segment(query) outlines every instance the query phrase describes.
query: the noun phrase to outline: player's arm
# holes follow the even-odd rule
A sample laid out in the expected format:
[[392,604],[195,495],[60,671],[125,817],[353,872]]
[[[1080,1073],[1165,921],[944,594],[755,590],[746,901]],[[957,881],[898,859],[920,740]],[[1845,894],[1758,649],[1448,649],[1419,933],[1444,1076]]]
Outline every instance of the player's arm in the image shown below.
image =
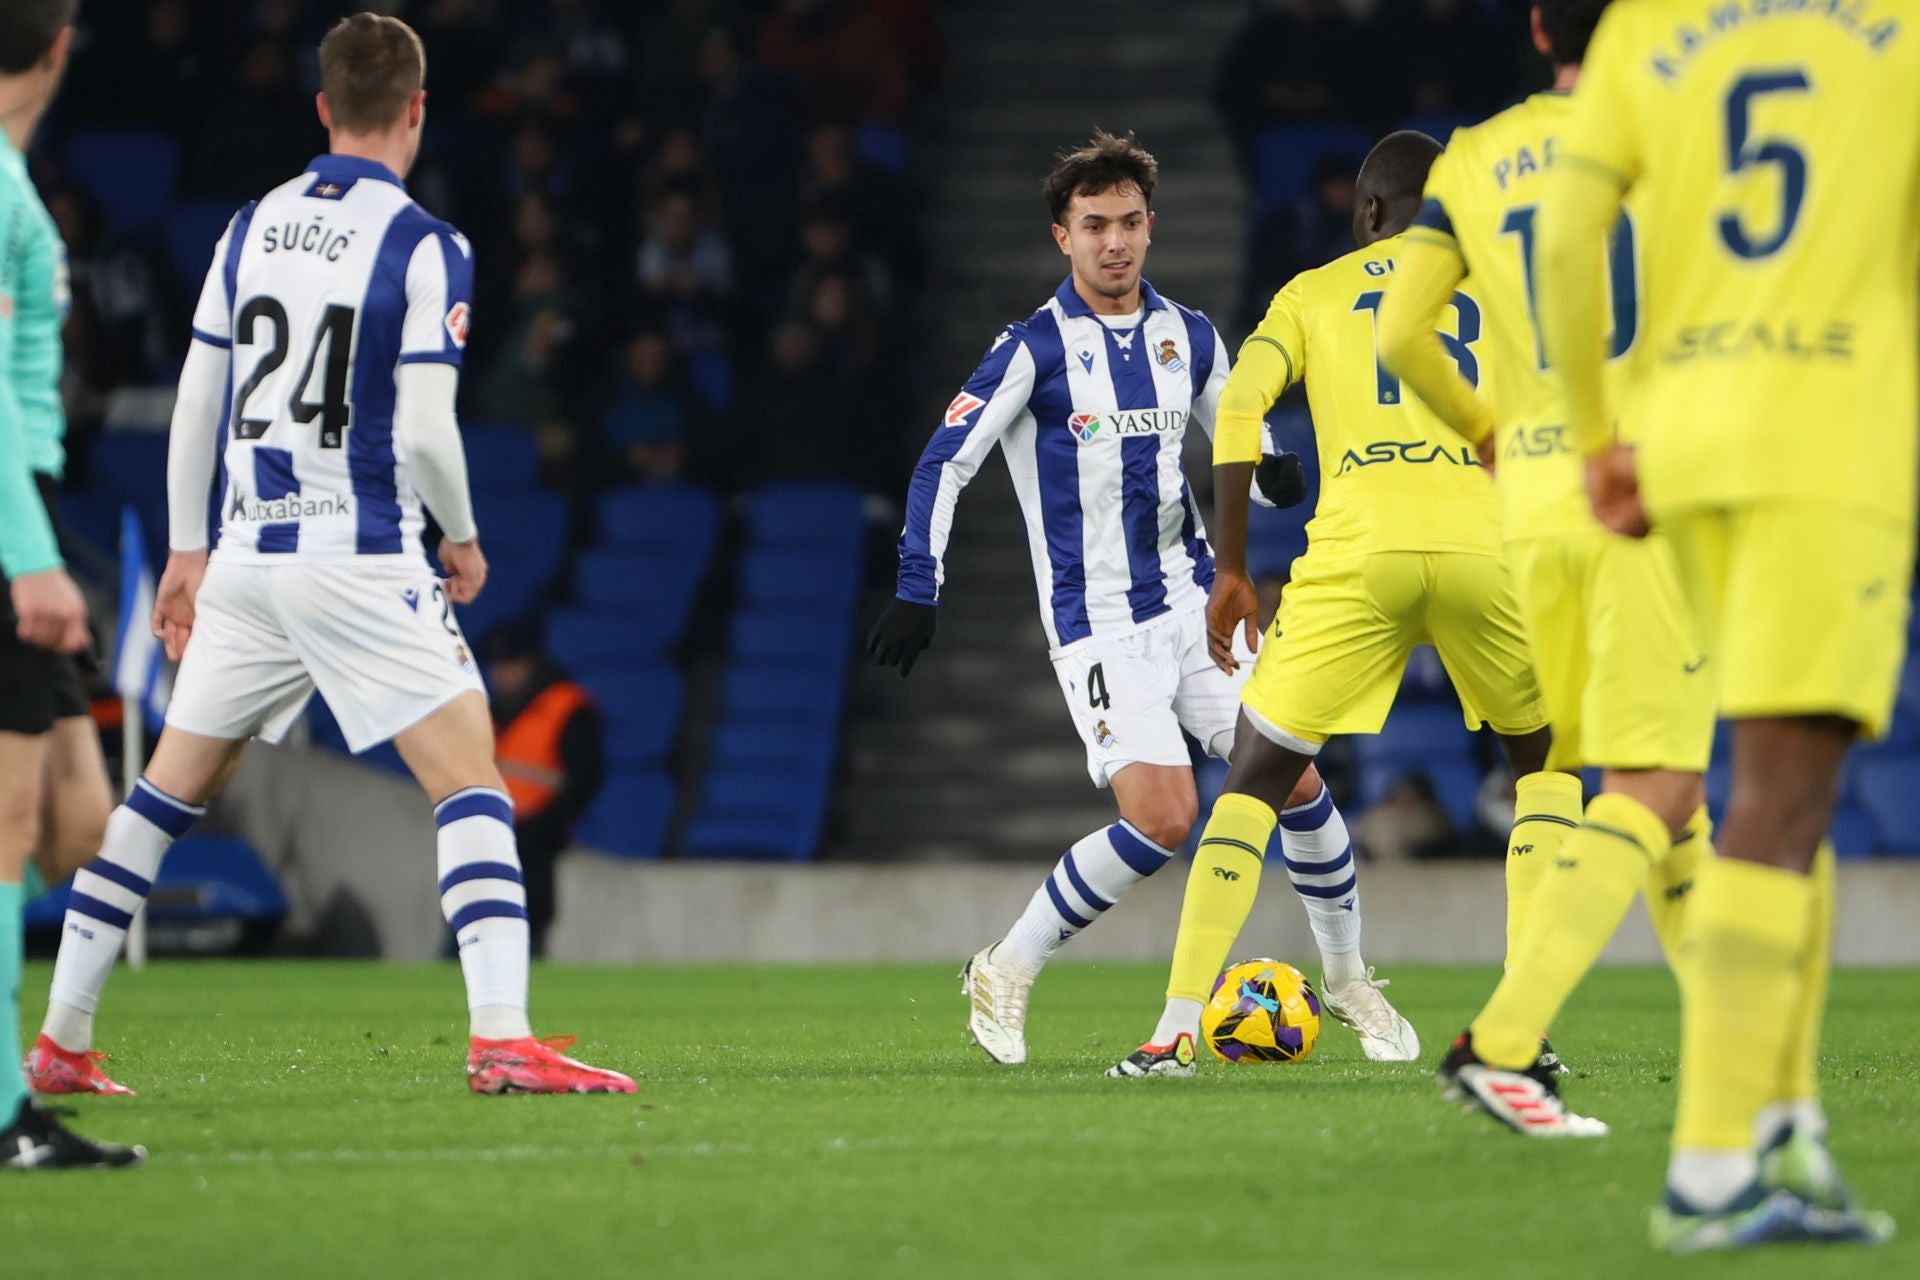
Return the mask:
[[1437,335],[1437,323],[1468,271],[1441,199],[1430,194],[1401,248],[1378,316],[1378,354],[1382,363],[1457,433],[1477,446],[1491,439],[1495,425],[1493,406],[1461,374],[1458,362],[1448,353]]
[[898,666],[903,677],[910,673],[919,653],[931,644],[939,592],[944,580],[943,559],[959,494],[1006,430],[1026,414],[1035,379],[1034,360],[1025,343],[1010,332],[1003,333],[949,407],[914,468],[907,497],[905,519],[898,546],[899,562],[895,596],[869,633],[866,650],[883,666]]
[[1277,294],[1267,315],[1245,343],[1220,394],[1214,438],[1214,549],[1217,571],[1208,606],[1209,643],[1214,662],[1230,673],[1239,666],[1231,647],[1234,626],[1244,626],[1248,648],[1258,648],[1257,598],[1245,568],[1249,492],[1263,454],[1264,416],[1281,394],[1304,374],[1306,346],[1301,293],[1298,278]]
[[1550,366],[1562,380],[1572,437],[1580,453],[1590,458],[1611,448],[1614,438],[1605,393],[1606,327],[1608,314],[1606,244],[1622,206],[1623,189],[1616,177],[1577,163],[1557,164],[1548,179],[1542,210],[1536,260],[1541,334]]
[[470,320],[473,265],[471,249],[464,237],[448,228],[438,228],[421,238],[409,258],[405,286],[407,302],[396,381],[395,434],[405,447],[413,486],[444,532],[439,558],[447,577],[447,593],[457,605],[472,602],[485,584],[487,565],[479,545],[456,409],[459,374]]
[[[19,638],[29,643],[63,652],[78,652],[89,643],[84,598],[64,569],[53,528],[33,477],[23,415],[13,395],[10,356],[15,341],[10,309],[0,319],[0,568],[5,570]],[[0,243],[0,251],[18,261],[19,245]],[[5,224],[17,229],[21,220],[6,217]]]
[[195,599],[206,570],[209,540],[209,502],[218,458],[219,436],[231,374],[231,299],[226,275],[232,234],[242,215],[237,215],[218,240],[193,315],[189,347],[178,382],[169,431],[167,477],[169,558],[156,592],[151,628],[172,660],[179,661],[194,621]]
[[1588,461],[1588,480],[1596,517],[1619,533],[1645,534],[1648,525],[1639,499],[1630,451],[1617,444],[1606,394],[1607,242],[1639,167],[1635,96],[1623,78],[1625,68],[1638,63],[1627,46],[1623,12],[1613,10],[1603,17],[1585,61],[1572,115],[1555,163],[1545,178],[1535,262],[1539,296],[1539,320],[1545,355],[1562,384],[1574,446]]
[[[1262,422],[1262,458],[1257,468],[1250,498],[1253,503],[1269,508],[1297,506],[1306,496],[1304,469],[1297,455],[1278,451],[1273,441],[1270,427]],[[1194,401],[1192,415],[1212,442],[1220,398],[1230,375],[1231,364],[1217,330],[1210,329],[1216,358],[1210,362],[1209,374]]]

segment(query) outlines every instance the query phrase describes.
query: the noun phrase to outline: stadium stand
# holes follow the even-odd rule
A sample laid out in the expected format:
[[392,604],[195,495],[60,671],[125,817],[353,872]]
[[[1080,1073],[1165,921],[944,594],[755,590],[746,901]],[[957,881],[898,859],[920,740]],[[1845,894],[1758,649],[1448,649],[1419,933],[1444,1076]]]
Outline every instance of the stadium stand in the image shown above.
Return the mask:
[[[492,569],[489,589],[461,618],[476,651],[507,620],[544,613],[549,647],[603,702],[611,774],[581,838],[621,856],[815,857],[830,826],[857,610],[886,578],[867,558],[872,503],[892,502],[922,432],[909,400],[919,363],[905,335],[925,270],[913,200],[929,136],[921,104],[942,68],[928,4],[846,2],[844,22],[800,30],[779,5],[572,5],[591,40],[542,40],[543,6],[441,6],[418,16],[434,57],[434,115],[411,189],[470,236],[481,268],[475,332],[462,381],[469,467]],[[62,514],[107,565],[122,507],[137,509],[156,565],[164,550],[164,414],[125,408],[129,396],[169,385],[212,246],[236,206],[322,140],[309,115],[311,18],[287,5],[261,7],[235,27],[192,5],[166,51],[138,21],[96,30],[31,161],[73,257],[74,317],[67,336],[73,462]],[[1255,6],[1222,54],[1213,89],[1252,200],[1240,332],[1283,280],[1350,244],[1351,166],[1385,128],[1417,127],[1439,138],[1532,83],[1486,6]],[[1419,771],[1463,830],[1497,752],[1466,733],[1428,654],[1410,671],[1401,707],[1380,738],[1331,753],[1342,787],[1365,804]],[[1910,779],[1920,767],[1920,660],[1889,740],[1857,750],[1834,838],[1844,854],[1920,854]],[[1299,509],[1253,513],[1249,564],[1272,598],[1304,545],[1312,498]],[[156,60],[201,68],[190,94],[131,114],[110,86],[136,82]],[[1420,76],[1366,55],[1387,23],[1448,54]],[[1283,445],[1301,452],[1319,487],[1305,405],[1295,393],[1272,414]],[[239,53],[265,48],[239,113],[210,121],[190,104],[240,91]],[[337,729],[316,701],[312,740],[339,746]],[[1723,741],[1708,793],[1723,805],[1728,782]]]

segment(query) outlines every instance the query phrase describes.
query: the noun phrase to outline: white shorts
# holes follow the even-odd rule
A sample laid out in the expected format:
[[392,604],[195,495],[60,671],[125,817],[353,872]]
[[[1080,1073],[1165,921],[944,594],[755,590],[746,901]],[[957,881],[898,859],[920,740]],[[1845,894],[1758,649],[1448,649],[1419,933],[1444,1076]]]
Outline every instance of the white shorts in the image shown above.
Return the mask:
[[1113,775],[1128,764],[1139,763],[1185,767],[1192,762],[1182,731],[1193,736],[1209,754],[1224,759],[1231,750],[1242,690],[1253,668],[1252,657],[1237,634],[1234,652],[1242,659],[1238,672],[1230,676],[1219,670],[1208,654],[1204,611],[1195,610],[1164,619],[1114,640],[1086,642],[1052,660],[1071,715],[1088,752],[1088,771],[1096,786],[1107,787]]
[[258,565],[215,561],[210,565],[196,599],[194,624],[175,682],[165,721],[180,730],[218,739],[280,741],[318,687],[351,749],[358,753],[393,737],[466,691],[485,692],[478,668],[441,583],[426,566]]

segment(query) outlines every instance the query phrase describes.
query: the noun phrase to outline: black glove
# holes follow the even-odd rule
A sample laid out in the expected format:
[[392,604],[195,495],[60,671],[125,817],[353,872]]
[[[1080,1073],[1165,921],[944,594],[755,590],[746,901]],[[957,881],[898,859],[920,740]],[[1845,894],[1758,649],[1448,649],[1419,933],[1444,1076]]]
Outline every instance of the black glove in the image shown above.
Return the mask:
[[1275,455],[1265,455],[1256,468],[1255,481],[1261,493],[1278,508],[1291,508],[1304,502],[1308,495],[1308,486],[1300,457],[1291,451]]
[[866,644],[867,652],[873,655],[881,666],[898,666],[903,679],[910,673],[920,653],[932,644],[937,608],[896,598],[890,602],[870,631]]

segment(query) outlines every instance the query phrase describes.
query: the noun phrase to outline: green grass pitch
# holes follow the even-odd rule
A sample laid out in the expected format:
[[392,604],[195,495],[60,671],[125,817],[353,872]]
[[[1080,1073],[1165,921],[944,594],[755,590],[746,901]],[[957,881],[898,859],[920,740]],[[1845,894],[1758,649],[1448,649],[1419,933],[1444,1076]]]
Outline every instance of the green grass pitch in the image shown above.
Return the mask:
[[[270,962],[165,964],[116,977],[101,1024],[116,1074],[140,1090],[138,1099],[82,1099],[77,1126],[152,1148],[149,1167],[120,1175],[19,1176],[0,1181],[0,1275],[10,1280],[204,1277],[1079,1277],[1133,1275],[1528,1278],[1920,1275],[1918,972],[1839,973],[1827,1031],[1826,1079],[1838,1153],[1863,1198],[1896,1214],[1909,1234],[1881,1252],[1782,1250],[1761,1256],[1666,1260],[1645,1246],[1644,1211],[1657,1192],[1673,1098],[1677,998],[1665,972],[1618,970],[1595,975],[1555,1033],[1578,1073],[1569,1096],[1615,1126],[1610,1140],[1572,1145],[1531,1144],[1436,1100],[1430,1062],[1491,988],[1489,969],[1398,968],[1392,994],[1426,1038],[1425,1063],[1394,1067],[1366,1064],[1350,1034],[1329,1024],[1311,1061],[1296,1066],[1214,1067],[1192,1081],[1108,1082],[1099,1073],[1152,1025],[1163,971],[1152,966],[1056,966],[1038,987],[1031,1025],[1035,1061],[1024,1070],[993,1067],[966,1041],[952,972],[934,967],[539,969],[534,984],[538,1028],[581,1033],[580,1054],[642,1077],[637,1098],[474,1098],[464,1091],[461,990],[454,968]],[[24,1015],[37,1026],[48,969],[28,971]]]

